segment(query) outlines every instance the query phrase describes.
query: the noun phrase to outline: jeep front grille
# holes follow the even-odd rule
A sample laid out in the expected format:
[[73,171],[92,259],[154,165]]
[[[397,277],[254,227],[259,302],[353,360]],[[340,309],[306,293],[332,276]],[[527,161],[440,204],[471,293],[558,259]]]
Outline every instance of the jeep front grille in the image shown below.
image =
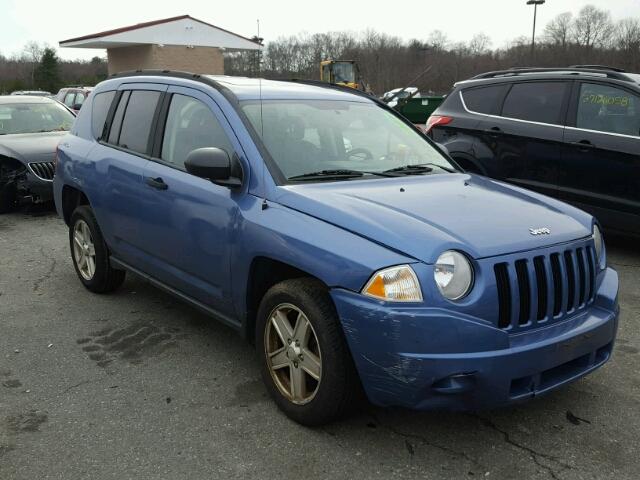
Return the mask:
[[52,181],[55,173],[54,161],[49,162],[28,163],[31,170],[39,179],[47,181]]
[[521,258],[514,261],[495,263],[494,268],[498,299],[498,327],[506,330],[517,331],[547,324],[583,309],[594,300],[596,275],[595,253],[591,245],[585,245],[575,248],[560,248],[556,251],[542,255],[534,255],[528,258]]

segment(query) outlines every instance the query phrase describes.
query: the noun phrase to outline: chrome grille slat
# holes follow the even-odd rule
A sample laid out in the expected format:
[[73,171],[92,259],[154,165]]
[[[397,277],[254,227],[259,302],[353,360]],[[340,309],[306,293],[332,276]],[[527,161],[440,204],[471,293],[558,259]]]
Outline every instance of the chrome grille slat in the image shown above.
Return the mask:
[[587,287],[588,280],[586,275],[587,267],[583,252],[585,251],[581,248],[577,248],[575,252],[577,263],[579,283],[578,305],[583,306],[587,301],[586,297]]
[[537,276],[534,261],[532,260],[527,262],[528,264],[527,272],[530,294],[530,302],[528,316],[528,322],[532,322],[534,323],[538,321],[538,304],[539,300]]
[[494,269],[496,280],[499,307],[498,320],[498,324],[499,328],[507,328],[510,326],[511,306],[511,291],[509,283],[507,267],[507,263],[500,263],[495,265],[494,264]]
[[543,261],[545,268],[545,276],[547,284],[547,306],[546,310],[545,321],[551,319],[553,316],[554,304],[555,288],[550,259],[548,256],[543,256]]
[[590,245],[587,249],[588,268],[589,274],[589,292],[588,297],[589,301],[592,301],[595,295],[595,277],[594,273],[596,269],[595,259],[595,255],[593,250]]
[[518,282],[516,270],[514,264],[508,262],[507,269],[509,280],[511,295],[511,305],[510,326],[513,328],[519,324],[520,306],[520,295]]
[[552,249],[543,255],[529,256],[524,255],[495,263],[494,269],[498,299],[498,309],[497,324],[499,328],[515,332],[533,328],[537,326],[559,320],[584,308],[595,298],[595,256],[590,245],[583,243],[570,248]]
[[548,301],[550,293],[548,284],[549,280],[547,277],[547,268],[545,264],[545,256],[538,256],[534,258],[534,269],[535,275],[534,284],[536,285],[537,295],[537,307],[535,312],[532,311],[532,317],[534,314],[537,322],[544,321],[548,315]]
[[531,291],[528,273],[527,260],[519,260],[515,262],[515,267],[519,296],[519,305],[518,324],[521,325],[528,323],[530,317],[531,299]]
[[54,161],[46,162],[28,163],[31,170],[39,179],[47,181],[52,181],[55,173]]

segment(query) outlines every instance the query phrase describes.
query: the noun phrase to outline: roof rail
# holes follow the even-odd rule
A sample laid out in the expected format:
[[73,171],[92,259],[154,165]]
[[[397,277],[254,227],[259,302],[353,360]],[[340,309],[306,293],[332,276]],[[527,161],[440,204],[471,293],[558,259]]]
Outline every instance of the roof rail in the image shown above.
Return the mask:
[[597,65],[593,64],[595,65],[572,65],[568,68],[588,69],[595,70],[607,70],[615,72],[623,73],[627,72],[625,70],[620,68],[602,65]]
[[592,68],[592,66],[581,66],[579,67],[574,66],[565,68],[561,67],[557,68],[542,68],[520,67],[503,70],[488,72],[474,76],[472,79],[485,79],[490,78],[515,76],[524,74],[547,73],[557,73],[571,75],[582,75],[605,76],[609,78],[630,82],[635,82],[633,79],[621,71],[616,70],[612,70],[607,67]]

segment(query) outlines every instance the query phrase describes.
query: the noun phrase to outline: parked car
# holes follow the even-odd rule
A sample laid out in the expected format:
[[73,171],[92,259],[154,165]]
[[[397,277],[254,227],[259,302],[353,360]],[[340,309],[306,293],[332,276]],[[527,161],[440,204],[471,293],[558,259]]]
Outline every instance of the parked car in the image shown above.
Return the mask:
[[433,139],[446,145],[454,159],[466,170],[499,179],[561,199],[594,214],[605,228],[635,235],[640,234],[640,189],[637,184],[640,173],[640,74],[632,74],[608,67],[590,66],[561,69],[520,69],[490,72],[456,84],[453,91],[429,119],[427,126]]
[[417,87],[406,87],[404,88],[396,88],[384,93],[381,99],[391,107],[395,107],[400,99],[405,99],[410,97],[415,98],[420,98],[421,95]]
[[34,91],[17,91],[11,92],[11,95],[17,95],[24,96],[22,95],[34,96],[38,96],[51,97],[52,95],[50,92],[46,91],[36,90],[32,90]]
[[94,87],[66,87],[59,90],[55,99],[64,104],[69,108],[73,110],[77,113],[81,108],[84,102],[91,92]]
[[463,173],[455,163],[397,112],[366,94],[329,85],[151,72],[113,77],[97,86],[71,132],[61,141],[54,186],[57,210],[68,226],[71,257],[81,283],[93,293],[116,290],[129,270],[232,327],[256,344],[265,385],[279,407],[293,419],[309,426],[326,422],[353,408],[361,385],[372,403],[417,408],[477,409],[511,404],[549,392],[598,368],[610,358],[617,327],[617,273],[606,266],[606,252],[598,225],[590,215],[556,200],[480,176]]
[[39,96],[21,96],[0,96],[0,213],[4,213],[13,209],[17,204],[26,202],[37,203],[50,202],[52,198],[52,181],[54,174],[54,164],[56,147],[59,141],[71,127],[75,118],[72,112],[54,100]]

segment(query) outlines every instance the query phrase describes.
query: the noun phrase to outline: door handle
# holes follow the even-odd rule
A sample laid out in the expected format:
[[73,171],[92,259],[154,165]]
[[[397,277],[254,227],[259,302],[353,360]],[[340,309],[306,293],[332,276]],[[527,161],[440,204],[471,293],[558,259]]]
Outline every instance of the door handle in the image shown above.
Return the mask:
[[575,141],[577,142],[573,142],[569,145],[571,145],[579,148],[577,149],[583,152],[586,152],[597,147],[590,141],[585,139],[586,140]]
[[494,138],[497,137],[498,134],[502,133],[502,131],[499,127],[495,126],[484,130],[484,133],[488,134],[489,136]]
[[168,185],[164,182],[162,178],[160,177],[155,178],[147,177],[146,179],[146,183],[150,186],[159,190],[166,190],[168,189]]

